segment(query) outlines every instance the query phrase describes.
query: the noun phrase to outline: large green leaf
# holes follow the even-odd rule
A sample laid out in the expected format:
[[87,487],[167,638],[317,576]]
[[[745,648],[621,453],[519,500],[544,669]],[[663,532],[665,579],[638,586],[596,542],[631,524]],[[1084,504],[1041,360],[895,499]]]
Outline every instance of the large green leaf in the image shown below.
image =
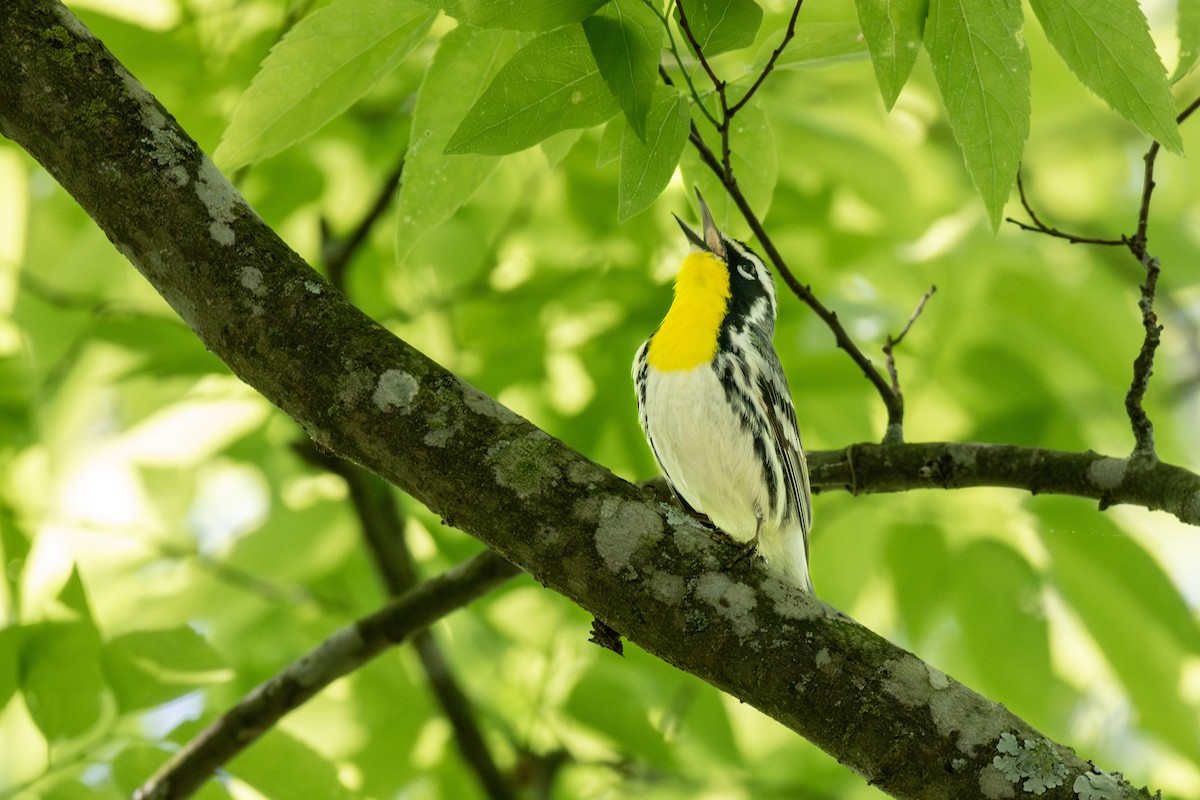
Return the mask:
[[598,659],[580,677],[563,707],[575,720],[605,735],[619,752],[660,767],[669,767],[676,762],[676,754],[666,741],[663,733],[651,720],[651,714],[665,706],[668,698],[661,694],[662,686],[655,672],[645,670],[633,671],[617,667],[607,659]]
[[167,701],[195,688],[230,679],[232,675],[222,660],[201,636],[186,625],[174,628],[152,631],[136,631],[120,636],[108,643],[105,649],[105,664],[106,672],[121,709],[127,711],[151,707]]
[[1200,3],[1195,0],[1181,0],[1178,4],[1178,36],[1180,47],[1177,66],[1172,76],[1172,81],[1177,81],[1189,73],[1200,60]]
[[622,222],[651,205],[667,185],[675,170],[688,135],[690,117],[686,100],[676,90],[663,86],[655,95],[647,122],[644,140],[636,135],[631,126],[627,127],[622,140],[620,174],[618,189],[618,220]]
[[1023,15],[1020,0],[931,0],[925,41],[954,136],[962,150],[969,174],[982,198],[994,229],[998,228],[1002,212],[1010,192],[1029,131],[1030,103],[1030,58],[1022,37]]
[[929,0],[856,0],[857,13],[863,36],[870,51],[877,80],[886,108],[891,109],[910,74],[918,54],[928,12]]
[[1163,65],[1157,53],[1144,16],[1136,0],[1031,0],[1031,4],[1049,40],[1079,80],[1119,113],[1148,135],[1175,153],[1182,152],[1182,141],[1175,120],[1174,102]]
[[531,31],[549,31],[566,24],[581,22],[609,0],[522,0],[518,3],[511,0],[435,0],[434,5],[473,27]]
[[102,647],[98,631],[88,620],[67,622],[46,622],[27,627],[20,662],[20,681],[31,716],[48,741],[78,737],[92,728],[101,717],[105,684],[101,668]]
[[227,765],[228,772],[257,789],[260,794],[273,800],[310,800],[317,797],[332,800],[348,800],[353,796],[339,780],[336,769],[332,763],[306,744],[277,728],[273,728],[251,747],[243,751]]
[[[960,623],[967,650],[983,685],[977,687],[988,696],[1010,705],[1022,716],[1045,712],[1053,681],[1050,661],[1048,625],[1040,601],[1042,584],[1029,563],[1012,548],[993,540],[979,540],[968,545],[956,561],[954,572],[958,580],[956,616]],[[1020,664],[1020,670],[1011,669],[1011,664]]]
[[427,70],[417,99],[399,195],[395,236],[397,261],[402,261],[421,237],[447,220],[466,203],[499,162],[495,157],[471,153],[449,157],[444,152],[455,126],[484,92],[489,82],[518,49],[519,35],[509,31],[485,30],[461,26],[444,36]]
[[601,74],[637,135],[644,138],[646,134],[646,119],[658,79],[657,70],[663,38],[663,26],[657,15],[640,0],[614,0],[597,13],[583,22],[583,28]]
[[25,629],[17,624],[0,629],[0,709],[4,708],[15,692],[19,683],[19,665],[25,633]]
[[762,21],[763,13],[761,7],[752,0],[682,0],[676,11],[676,20],[679,20],[679,8],[683,10],[692,33],[705,56],[711,57],[723,52],[750,46],[754,41]]
[[501,69],[485,92],[473,105],[445,148],[446,153],[476,153],[500,155],[525,149],[562,130],[589,127],[605,121],[617,111],[616,104],[600,73],[581,26],[571,25],[539,36],[519,50]]
[[1137,707],[1143,723],[1194,758],[1200,755],[1200,710],[1177,695],[1186,660],[1200,654],[1200,627],[1172,580],[1145,550],[1102,515],[1089,513],[1085,520],[1068,502],[1058,498],[1038,498],[1029,503],[1043,523],[1042,539],[1051,556],[1051,574],[1057,587],[1087,627]]
[[240,101],[213,157],[223,170],[230,171],[271,155],[303,139],[346,110],[413,49],[425,35],[438,14],[412,0],[338,0],[313,12],[296,24],[271,51]]

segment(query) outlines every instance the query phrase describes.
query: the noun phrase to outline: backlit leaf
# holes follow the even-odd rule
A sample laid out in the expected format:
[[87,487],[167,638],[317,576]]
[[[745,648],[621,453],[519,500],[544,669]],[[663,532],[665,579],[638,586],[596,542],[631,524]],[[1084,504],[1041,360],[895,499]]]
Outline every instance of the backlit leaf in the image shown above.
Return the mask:
[[918,55],[928,12],[929,0],[855,0],[862,33],[870,52],[877,80],[886,107],[890,110],[907,80]]
[[[753,0],[685,0],[681,6],[693,35],[705,56],[710,57],[726,51],[748,47],[753,43],[762,21],[763,11]],[[675,14],[677,22],[680,14],[678,7]]]
[[623,221],[650,206],[666,186],[675,170],[688,135],[689,119],[687,102],[677,91],[669,87],[663,87],[655,95],[648,119],[644,141],[637,136],[631,127],[627,127],[622,141],[620,175],[618,187],[618,220]]
[[581,26],[571,25],[539,36],[519,50],[501,69],[485,92],[473,105],[445,148],[446,153],[475,153],[499,155],[523,150],[562,130],[594,126],[610,118],[618,109],[601,76]]
[[461,26],[444,36],[426,72],[417,100],[399,194],[395,240],[397,261],[401,261],[420,238],[447,220],[466,202],[493,171],[498,160],[494,157],[471,153],[453,156],[444,153],[454,127],[482,94],[499,69],[519,48],[519,36],[513,32],[477,29]]
[[1167,80],[1167,75],[1151,38],[1146,20],[1136,0],[1031,0],[1031,4],[1049,40],[1079,80],[1119,113],[1148,135],[1175,153],[1182,152],[1182,141],[1175,120],[1174,102]]
[[271,155],[303,139],[346,110],[384,76],[420,42],[438,14],[427,7],[409,0],[339,0],[316,10],[297,23],[269,53],[257,75],[243,95],[213,157],[223,170],[230,171]]
[[984,202],[993,228],[997,228],[1012,186],[1029,131],[1030,103],[1030,58],[1022,37],[1023,13],[1019,0],[931,0],[925,41],[954,136],[963,153],[967,169]]
[[647,116],[658,79],[657,70],[663,38],[663,26],[656,14],[639,0],[614,0],[596,14],[584,21],[583,28],[602,77],[617,100],[626,118],[639,137],[645,137]]

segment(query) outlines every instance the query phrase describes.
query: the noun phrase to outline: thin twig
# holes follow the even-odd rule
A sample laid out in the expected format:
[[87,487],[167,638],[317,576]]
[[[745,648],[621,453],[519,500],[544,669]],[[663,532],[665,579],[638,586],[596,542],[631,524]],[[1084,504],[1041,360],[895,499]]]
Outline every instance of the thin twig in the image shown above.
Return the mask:
[[1040,233],[1056,238],[1061,238],[1073,244],[1090,244],[1110,246],[1126,246],[1128,241],[1124,238],[1118,239],[1109,239],[1091,238],[1069,233],[1048,225],[1041,219],[1033,208],[1027,197],[1021,172],[1017,172],[1017,186],[1021,203],[1033,224],[1025,223],[1007,216],[1006,221],[1017,226],[1023,230]]
[[888,416],[888,428],[903,424],[903,406],[880,371],[855,343],[839,320],[837,314],[824,305],[813,293],[810,286],[802,284],[791,271],[734,179],[724,181],[720,165],[693,122],[689,140],[698,153],[702,161],[722,180],[724,186],[746,220],[755,236],[785,283],[794,294],[814,311],[834,334],[837,345],[847,353],[876,388],[885,406]]
[[250,692],[244,699],[201,732],[171,758],[134,793],[134,800],[176,800],[189,797],[212,776],[215,771],[273,727],[283,716],[306,702],[335,680],[351,672],[446,615],[462,607],[519,573],[517,568],[491,551],[486,551],[435,578],[425,582],[371,614],[335,632],[320,645]]
[[1153,370],[1154,355],[1160,343],[1163,327],[1159,322],[1153,306],[1160,269],[1159,259],[1152,257],[1143,257],[1142,262],[1146,270],[1146,280],[1140,285],[1141,295],[1138,302],[1145,334],[1142,345],[1134,362],[1133,379],[1125,399],[1125,405],[1135,439],[1135,445],[1131,457],[1157,459],[1152,423],[1144,409],[1143,402]]
[[797,19],[804,0],[797,0],[793,10],[783,38],[778,47],[774,50],[767,63],[745,95],[728,110],[728,116],[731,118],[746,105],[772,71],[778,59],[787,45],[794,36]]
[[[418,583],[417,571],[405,538],[405,520],[390,487],[376,476],[342,459],[320,452],[309,440],[294,447],[306,461],[341,477],[346,483],[368,550],[391,597],[400,597]],[[475,774],[487,796],[493,800],[510,800],[515,797],[512,785],[499,769],[478,724],[472,702],[462,689],[436,638],[429,629],[414,633],[413,644],[436,697],[451,726],[463,759]]]
[[[1144,331],[1143,341],[1133,365],[1133,377],[1125,398],[1125,404],[1135,441],[1131,458],[1157,460],[1152,423],[1145,410],[1143,403],[1153,371],[1154,357],[1161,342],[1162,326],[1154,309],[1154,304],[1161,265],[1157,258],[1148,253],[1148,230],[1152,197],[1155,188],[1154,171],[1161,144],[1154,140],[1143,158],[1144,164],[1143,183],[1135,232],[1118,240],[1089,238],[1063,232],[1045,224],[1038,216],[1027,199],[1021,177],[1018,172],[1017,184],[1022,204],[1034,225],[1007,219],[1023,229],[1042,233],[1076,243],[1107,245],[1119,244],[1126,246],[1145,271],[1145,279],[1140,285],[1139,307]],[[1179,126],[1200,108],[1200,98],[1196,98],[1177,116],[1176,122]]]
[[716,126],[721,142],[721,170],[719,174],[723,182],[728,183],[734,180],[731,160],[730,131],[732,117],[726,89],[727,83],[718,77],[704,53],[702,46],[695,36],[686,15],[682,2],[677,2],[679,25],[689,43],[717,91],[721,112],[721,117]]
[[323,246],[323,260],[326,264],[327,276],[331,283],[344,293],[346,272],[352,258],[361,247],[373,226],[389,207],[400,183],[404,166],[404,158],[401,157],[386,179],[371,207],[348,237],[341,240],[331,237],[322,220]]
[[[887,370],[891,379],[892,394],[903,402],[903,395],[900,385],[894,357],[894,348],[902,342],[922,312],[927,302],[937,290],[936,285],[932,285],[921,298],[898,336],[894,337],[888,335],[885,344],[882,349],[886,359]],[[898,428],[895,432],[897,438],[890,440],[885,437],[884,444],[897,444],[902,443],[902,430]]]
[[[715,75],[693,33],[680,3],[680,26],[717,89],[721,101],[722,117],[716,126],[721,137],[722,155],[718,158],[704,140],[695,123],[691,123],[689,140],[703,162],[720,180],[785,283],[794,294],[813,310],[832,331],[838,346],[847,352],[878,391],[887,411],[889,433],[901,429],[903,421],[903,402],[880,371],[853,341],[834,312],[819,301],[808,286],[801,283],[791,271],[741,190],[733,173],[730,154],[729,133],[731,117],[745,105],[751,95],[756,92],[773,68],[788,42],[793,38],[796,20],[803,1],[797,1],[784,38],[745,97],[731,109],[728,105],[724,82]],[[666,85],[674,85],[669,74],[660,66],[660,76]]]

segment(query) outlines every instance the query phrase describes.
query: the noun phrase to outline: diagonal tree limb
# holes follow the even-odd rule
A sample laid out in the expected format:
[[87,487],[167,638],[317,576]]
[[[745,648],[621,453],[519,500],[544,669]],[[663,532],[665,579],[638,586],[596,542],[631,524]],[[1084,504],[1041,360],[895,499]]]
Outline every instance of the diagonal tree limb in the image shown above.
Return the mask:
[[[52,0],[8,0],[0,14],[0,132],[18,142],[45,166],[203,340],[236,374],[301,423],[318,444],[387,478],[547,586],[571,599],[648,651],[753,705],[822,747],[880,789],[902,799],[1006,796],[1025,780],[1045,787],[1044,800],[1076,800],[1072,787],[1094,782],[1095,769],[1066,746],[1052,742],[1021,719],[749,560],[722,571],[732,548],[549,436],[419,353],[353,307],[270,231],[162,107],[62,5]],[[1109,798],[1149,797],[1118,777],[1104,777]]]
[[134,795],[135,800],[176,800],[190,796],[219,768],[259,738],[288,713],[304,703],[335,680],[359,668],[389,648],[405,641],[442,617],[476,599],[520,572],[517,568],[488,550],[403,594],[378,611],[336,631],[321,644],[257,688],[174,755]]

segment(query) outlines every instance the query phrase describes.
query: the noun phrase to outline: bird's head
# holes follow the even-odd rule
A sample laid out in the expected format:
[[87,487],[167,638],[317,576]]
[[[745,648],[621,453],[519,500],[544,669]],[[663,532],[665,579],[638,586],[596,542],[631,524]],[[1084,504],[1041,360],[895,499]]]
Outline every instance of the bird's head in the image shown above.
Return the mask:
[[685,235],[696,249],[685,260],[677,280],[676,293],[703,290],[715,291],[727,298],[724,326],[741,324],[748,320],[772,329],[776,313],[776,294],[773,276],[761,258],[744,243],[725,236],[717,227],[708,206],[697,188],[696,192],[702,221],[702,233],[698,234],[679,218],[675,217]]

